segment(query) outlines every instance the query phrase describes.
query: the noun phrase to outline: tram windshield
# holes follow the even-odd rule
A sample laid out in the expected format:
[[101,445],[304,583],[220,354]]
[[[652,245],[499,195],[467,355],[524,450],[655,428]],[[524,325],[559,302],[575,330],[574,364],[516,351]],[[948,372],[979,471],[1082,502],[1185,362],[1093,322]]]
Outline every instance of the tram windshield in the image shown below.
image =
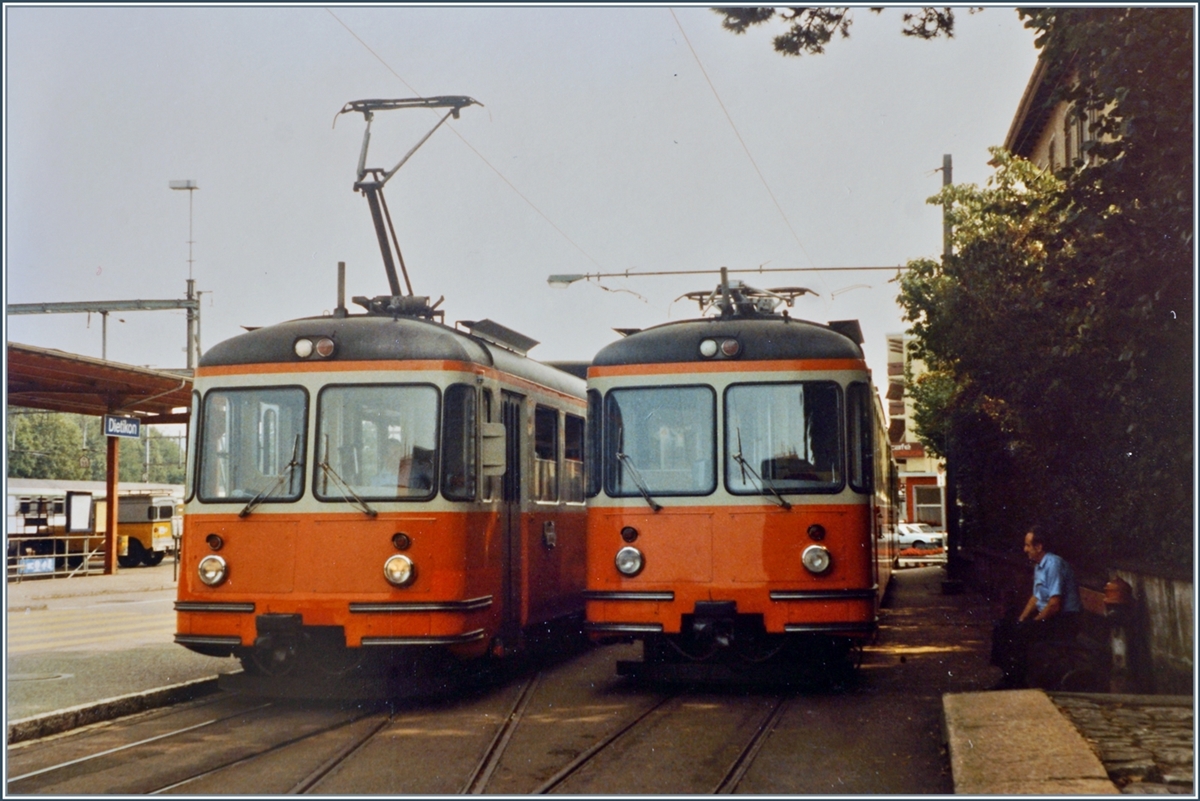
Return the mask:
[[315,495],[322,500],[389,500],[430,498],[436,490],[436,446],[438,435],[438,390],[431,385],[355,385],[327,387],[320,392],[318,403],[315,484]]
[[839,405],[840,392],[836,382],[815,382],[733,385],[727,389],[725,399],[725,480],[728,491],[735,494],[787,493],[837,491],[842,487],[842,444]]
[[293,501],[300,497],[303,487],[307,398],[305,390],[298,387],[273,388],[220,389],[209,391],[203,399],[200,433],[199,497],[202,502],[216,502],[257,499],[261,503]]
[[708,495],[716,489],[715,392],[709,386],[614,388],[604,398],[604,450],[605,490],[609,496]]

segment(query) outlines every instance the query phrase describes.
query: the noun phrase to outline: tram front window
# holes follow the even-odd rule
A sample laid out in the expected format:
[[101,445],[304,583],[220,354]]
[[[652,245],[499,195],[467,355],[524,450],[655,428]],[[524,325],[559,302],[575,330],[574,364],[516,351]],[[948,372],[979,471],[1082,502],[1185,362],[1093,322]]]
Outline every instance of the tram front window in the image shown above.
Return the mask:
[[204,396],[200,426],[199,497],[202,502],[243,501],[258,497],[262,503],[297,500],[303,491],[307,395],[303,389],[296,387],[282,388],[213,389]]
[[323,389],[318,399],[317,444],[315,489],[318,499],[339,501],[355,498],[384,501],[430,498],[436,490],[436,465],[438,433],[438,390],[429,385],[372,385],[368,386],[334,386]]
[[716,489],[715,393],[712,388],[704,386],[613,389],[604,398],[604,453],[605,491],[612,497],[636,497],[644,490],[652,496],[707,495]]
[[837,383],[817,381],[780,384],[750,384],[729,386],[725,399],[725,477],[727,490],[735,494],[768,494],[772,488],[778,493],[833,492],[842,487],[842,444],[839,405],[840,392]]

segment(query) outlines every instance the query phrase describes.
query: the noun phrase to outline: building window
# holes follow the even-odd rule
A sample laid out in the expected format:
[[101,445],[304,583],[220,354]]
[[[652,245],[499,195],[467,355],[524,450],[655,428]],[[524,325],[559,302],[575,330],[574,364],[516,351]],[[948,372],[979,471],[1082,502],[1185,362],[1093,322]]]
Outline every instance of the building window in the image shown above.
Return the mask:
[[932,526],[940,528],[944,525],[943,517],[942,488],[938,486],[925,486],[919,485],[913,487],[914,493],[914,510],[916,518],[915,522],[926,523]]

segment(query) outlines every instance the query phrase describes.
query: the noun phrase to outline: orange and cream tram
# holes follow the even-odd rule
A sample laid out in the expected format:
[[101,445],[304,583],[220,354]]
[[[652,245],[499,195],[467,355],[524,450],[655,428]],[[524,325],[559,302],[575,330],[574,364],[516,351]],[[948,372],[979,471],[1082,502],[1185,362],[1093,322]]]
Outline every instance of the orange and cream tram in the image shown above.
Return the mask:
[[802,662],[830,671],[846,664],[852,649],[872,637],[894,557],[894,475],[878,397],[862,354],[860,328],[855,320],[820,326],[775,311],[808,290],[754,290],[724,276],[717,292],[692,294],[719,315],[661,325],[634,333],[600,350],[588,370],[589,436],[587,610],[586,628],[593,640],[642,639],[644,662],[618,662],[619,673],[665,679],[731,679],[742,675],[787,676]]
[[178,593],[176,642],[202,654],[239,656],[249,674],[284,674],[300,663],[337,674],[358,666],[364,652],[388,652],[383,662],[398,667],[438,649],[466,660],[515,649],[529,630],[571,615],[581,616],[585,558],[583,485],[584,381],[521,355],[519,335],[484,320],[466,333],[436,321],[424,298],[406,297],[402,309],[388,308],[389,297],[369,302],[367,314],[300,319],[262,328],[218,344],[203,356],[196,372],[192,456]]
[[201,653],[238,656],[249,675],[362,676],[381,690],[413,686],[421,675],[436,679],[457,664],[519,651],[533,636],[560,630],[556,622],[582,622],[586,519],[583,467],[586,403],[582,378],[525,357],[535,341],[488,320],[445,326],[438,302],[413,294],[382,188],[421,143],[389,170],[365,166],[374,114],[395,109],[444,109],[445,114],[429,133],[477,101],[465,96],[352,101],[338,113],[362,112],[367,124],[354,186],[368,201],[392,294],[354,300],[366,313],[349,315],[344,305],[344,273],[339,273],[339,304],[332,315],[280,323],[227,340],[204,354],[195,375],[182,565],[178,588],[176,642]]

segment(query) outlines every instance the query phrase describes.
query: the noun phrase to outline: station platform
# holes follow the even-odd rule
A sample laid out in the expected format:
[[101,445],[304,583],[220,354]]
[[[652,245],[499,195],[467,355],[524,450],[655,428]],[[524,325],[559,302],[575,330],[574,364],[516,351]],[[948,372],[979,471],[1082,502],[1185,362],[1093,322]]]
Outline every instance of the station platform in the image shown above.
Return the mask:
[[[1047,694],[1039,690],[948,692],[942,696],[943,731],[956,793],[971,795],[1102,795],[1122,793],[1192,793],[1193,703],[1190,697]],[[175,595],[175,566],[168,560],[157,567],[122,570],[115,575],[10,582],[5,590],[10,633],[14,616],[111,604],[152,603],[162,606],[166,622],[155,645],[114,645],[108,659],[135,661],[145,669],[126,677],[127,692],[113,693],[109,684],[97,680],[71,695],[51,684],[36,705],[14,698],[13,670],[30,670],[13,652],[9,638],[6,720],[9,744],[217,691],[217,675],[240,671],[237,660],[200,657],[172,643],[173,614],[169,612]],[[939,566],[904,569],[903,590],[892,594],[889,606],[925,614],[917,607],[933,600],[949,615],[965,623],[989,614],[989,602],[969,590],[952,596],[940,593],[945,573]],[[55,651],[37,655],[37,668],[48,674],[70,672],[77,653]],[[989,686],[1000,676],[997,668],[995,675],[971,677],[969,687]],[[120,670],[121,661],[93,663],[103,671]],[[146,653],[161,653],[161,661],[145,660]]]

